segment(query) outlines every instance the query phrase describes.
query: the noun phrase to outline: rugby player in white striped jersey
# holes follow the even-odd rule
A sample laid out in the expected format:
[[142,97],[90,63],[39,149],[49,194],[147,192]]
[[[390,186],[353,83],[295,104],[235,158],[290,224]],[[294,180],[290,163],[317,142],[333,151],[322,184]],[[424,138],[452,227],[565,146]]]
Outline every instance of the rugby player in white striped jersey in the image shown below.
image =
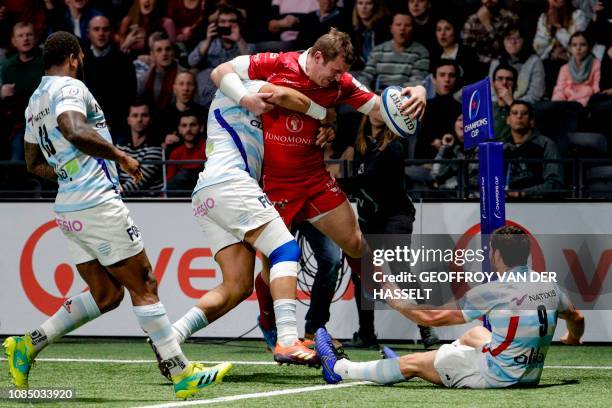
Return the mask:
[[[192,195],[193,214],[210,244],[216,261],[222,269],[223,282],[200,298],[197,304],[173,325],[177,337],[181,343],[194,333],[222,316],[252,294],[254,281],[255,249],[265,255],[270,263],[278,341],[273,351],[275,360],[280,363],[314,365],[318,364],[316,352],[304,346],[298,338],[296,319],[296,278],[301,250],[274,207],[259,185],[264,154],[261,119],[218,90],[209,110],[206,151],[207,161]],[[335,120],[335,112],[321,107],[299,92],[291,89],[261,81],[244,81],[249,93],[246,97],[259,101],[266,110],[278,106],[318,117],[325,123]],[[327,140],[327,132],[322,128],[319,141]],[[165,364],[160,360],[160,369],[166,377]]]
[[66,300],[56,313],[34,330],[22,336],[11,336],[3,342],[13,383],[20,388],[27,388],[30,369],[36,356],[49,344],[82,325],[117,307],[120,303],[126,287],[132,300],[134,314],[141,328],[150,336],[158,351],[168,363],[168,367],[176,396],[182,399],[194,394],[207,385],[220,381],[232,366],[225,362],[209,369],[198,363],[192,363],[185,357],[174,335],[164,307],[157,295],[157,284],[143,246],[141,235],[119,195],[116,162],[137,181],[142,177],[139,163],[114,146],[102,110],[82,81],[83,53],[75,36],[69,33],[60,31],[49,36],[44,45],[43,57],[46,74],[30,99],[26,114],[25,151],[28,170],[41,177],[57,181],[59,186],[54,208],[58,225],[68,240],[68,246],[79,273],[89,287],[89,291],[82,292]]

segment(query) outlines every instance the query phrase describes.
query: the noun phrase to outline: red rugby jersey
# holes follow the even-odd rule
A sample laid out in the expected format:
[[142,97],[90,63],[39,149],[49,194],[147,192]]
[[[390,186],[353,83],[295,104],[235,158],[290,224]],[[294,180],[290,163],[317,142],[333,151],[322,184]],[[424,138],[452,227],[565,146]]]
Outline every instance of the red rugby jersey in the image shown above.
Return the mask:
[[[320,125],[319,121],[307,115],[277,107],[273,110],[262,115],[264,134],[264,161],[263,172],[264,176],[300,179],[308,178],[318,171],[325,170],[322,149],[314,144]],[[296,52],[278,53],[262,53],[251,56],[248,71],[249,78],[264,80],[273,84],[298,90],[320,105],[330,107],[340,104],[349,104],[357,110],[376,96],[364,87],[348,73],[344,73],[338,82],[334,82],[325,88],[310,80],[304,71],[306,52],[300,57],[301,53]]]

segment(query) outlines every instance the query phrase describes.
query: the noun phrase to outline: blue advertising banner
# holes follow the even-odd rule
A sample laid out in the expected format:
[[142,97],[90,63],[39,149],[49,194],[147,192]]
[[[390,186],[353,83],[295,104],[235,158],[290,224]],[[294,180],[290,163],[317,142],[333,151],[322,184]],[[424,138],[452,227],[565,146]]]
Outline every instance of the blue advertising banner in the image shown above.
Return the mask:
[[[485,142],[478,144],[479,168],[479,179],[480,199],[481,245],[484,251],[483,271],[490,271],[489,254],[489,242],[490,234],[496,229],[505,225],[505,190],[503,160],[503,143],[497,142]],[[491,330],[490,324],[485,316],[483,320],[483,325],[489,330]]]
[[484,141],[494,138],[494,132],[493,127],[494,123],[493,116],[491,96],[491,87],[489,77],[486,78],[473,84],[468,85],[463,88],[462,95],[462,108],[464,128],[464,148],[469,149],[474,147]]
[[489,234],[497,228],[505,225],[505,201],[503,157],[503,143],[499,142],[486,142],[479,144],[479,174],[481,229],[481,234]]

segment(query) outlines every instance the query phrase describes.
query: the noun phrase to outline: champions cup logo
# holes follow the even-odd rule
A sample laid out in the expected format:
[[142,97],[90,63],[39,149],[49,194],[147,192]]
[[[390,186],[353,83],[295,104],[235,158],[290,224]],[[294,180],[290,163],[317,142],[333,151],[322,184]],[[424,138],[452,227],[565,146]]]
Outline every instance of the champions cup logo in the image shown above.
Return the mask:
[[478,115],[481,102],[480,92],[477,88],[472,94],[469,101],[468,113],[469,121],[474,120]]
[[495,176],[494,179],[494,200],[495,198],[493,215],[498,219],[502,219],[504,217],[501,215],[500,194],[501,194],[500,189],[500,181],[498,176]]
[[301,118],[297,115],[296,114],[292,114],[287,117],[286,122],[286,128],[290,131],[295,133],[300,132],[303,128],[303,122]]
[[54,280],[57,288],[61,296],[56,296],[48,292],[41,285],[37,279],[34,272],[34,256],[36,248],[38,244],[46,233],[59,225],[56,220],[45,223],[37,228],[27,240],[22,251],[20,262],[20,274],[21,282],[27,297],[34,307],[43,313],[50,316],[60,308],[68,298],[68,294],[74,282],[74,272],[71,266],[65,263],[61,263],[55,267]]
[[480,196],[481,204],[480,206],[481,210],[481,216],[482,220],[487,218],[486,205],[486,182],[484,177],[480,177],[480,188],[481,192]]

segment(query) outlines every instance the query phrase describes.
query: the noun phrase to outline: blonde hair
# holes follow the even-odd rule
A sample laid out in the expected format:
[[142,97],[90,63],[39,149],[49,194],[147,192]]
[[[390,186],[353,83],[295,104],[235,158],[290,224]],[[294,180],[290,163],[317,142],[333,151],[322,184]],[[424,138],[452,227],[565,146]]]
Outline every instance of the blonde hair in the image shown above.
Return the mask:
[[[355,144],[355,149],[362,155],[364,155],[368,149],[367,138],[372,135],[372,125],[369,116],[364,116],[361,121],[357,137]],[[376,149],[383,151],[389,143],[399,138],[399,136],[393,133],[389,128],[384,128],[384,136],[381,140],[377,141]]]
[[[371,20],[373,26],[385,17],[390,14],[386,4],[383,3],[382,0],[371,0],[374,6],[373,9],[373,14]],[[358,15],[357,10],[357,2],[356,0],[352,13],[352,26],[354,30],[357,30],[364,27],[362,22]]]

